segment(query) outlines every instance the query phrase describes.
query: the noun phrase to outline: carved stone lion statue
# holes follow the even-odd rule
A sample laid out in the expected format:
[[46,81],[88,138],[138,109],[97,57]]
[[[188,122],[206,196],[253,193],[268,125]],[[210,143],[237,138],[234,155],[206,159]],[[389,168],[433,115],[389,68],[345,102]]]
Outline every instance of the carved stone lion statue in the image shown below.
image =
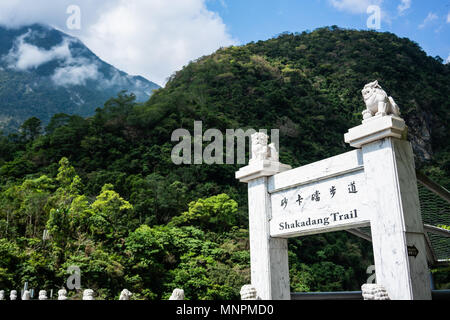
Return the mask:
[[17,298],[17,292],[16,290],[12,290],[10,293],[10,300],[16,300]]
[[129,300],[132,295],[132,294],[129,290],[126,289],[122,290],[122,291],[120,295],[119,300]]
[[40,290],[39,292],[39,296],[38,299],[41,300],[46,300],[48,299],[47,294],[48,293],[44,290]]
[[94,291],[91,289],[87,289],[83,291],[83,296],[82,300],[94,300]]
[[3,300],[5,300],[5,291],[4,290],[0,290],[0,301]]
[[60,289],[58,292],[58,300],[65,300],[69,299],[67,297],[67,291],[64,289]]
[[362,293],[364,300],[390,300],[390,299],[384,286],[377,284],[363,284],[362,287]]
[[252,162],[254,161],[267,160],[279,162],[279,155],[277,151],[274,143],[268,144],[268,136],[262,132],[258,132],[251,136],[251,142],[252,156],[250,160]]
[[240,289],[241,300],[259,300],[258,294],[257,293],[256,288],[251,285],[245,285]]
[[184,300],[185,296],[184,291],[183,289],[174,289],[174,290],[172,294],[169,299],[170,300]]
[[386,92],[382,89],[377,80],[366,85],[362,91],[362,95],[367,108],[363,112],[363,119],[366,120],[376,115],[389,115],[400,116],[400,111],[397,105],[392,97],[388,96]]

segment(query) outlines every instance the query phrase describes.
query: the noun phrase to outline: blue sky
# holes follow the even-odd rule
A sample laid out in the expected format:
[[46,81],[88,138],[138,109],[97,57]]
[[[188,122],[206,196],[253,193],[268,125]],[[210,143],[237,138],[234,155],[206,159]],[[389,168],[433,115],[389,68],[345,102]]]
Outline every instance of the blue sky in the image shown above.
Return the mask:
[[367,29],[367,20],[370,15],[366,13],[367,4],[379,4],[381,11],[381,31],[391,32],[401,37],[406,37],[416,42],[431,56],[439,55],[445,60],[450,56],[450,22],[448,17],[450,10],[450,0],[386,0],[382,1],[360,0],[281,0],[274,1],[257,0],[208,0],[207,5],[210,10],[218,13],[223,20],[231,36],[243,44],[252,41],[265,40],[285,31],[296,32],[307,30],[313,30],[319,27],[335,25],[341,27],[359,29]]

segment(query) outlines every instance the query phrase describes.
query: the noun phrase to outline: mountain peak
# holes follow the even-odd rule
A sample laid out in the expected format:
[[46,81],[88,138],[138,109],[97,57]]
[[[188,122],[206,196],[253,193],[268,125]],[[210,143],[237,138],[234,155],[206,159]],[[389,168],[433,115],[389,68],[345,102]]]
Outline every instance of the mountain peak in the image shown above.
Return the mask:
[[138,101],[146,101],[151,95],[153,90],[158,89],[158,85],[140,76],[131,76],[103,61],[98,57],[78,39],[46,25],[35,24],[11,30],[0,26],[0,102],[0,128],[5,129],[16,127],[29,117],[35,116],[41,119],[44,123],[48,122],[52,115],[57,113],[78,114],[82,116],[89,116],[109,98],[124,90],[135,94]]

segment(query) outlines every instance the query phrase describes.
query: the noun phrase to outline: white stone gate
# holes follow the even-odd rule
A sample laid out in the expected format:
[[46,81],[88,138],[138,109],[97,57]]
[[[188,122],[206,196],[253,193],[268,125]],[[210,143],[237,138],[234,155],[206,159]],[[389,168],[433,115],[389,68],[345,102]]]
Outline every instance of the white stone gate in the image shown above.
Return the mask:
[[252,158],[247,166],[236,172],[236,178],[248,184],[249,220],[251,264],[251,281],[261,299],[290,300],[290,293],[287,238],[334,231],[370,226],[372,237],[377,283],[385,287],[390,299],[431,299],[431,292],[423,226],[416,180],[413,152],[410,144],[406,139],[406,126],[394,101],[374,82],[364,87],[363,94],[367,108],[363,113],[364,119],[362,125],[352,128],[345,136],[345,141],[357,149],[353,151],[295,169],[274,160],[267,145],[267,138],[260,133],[252,136]]

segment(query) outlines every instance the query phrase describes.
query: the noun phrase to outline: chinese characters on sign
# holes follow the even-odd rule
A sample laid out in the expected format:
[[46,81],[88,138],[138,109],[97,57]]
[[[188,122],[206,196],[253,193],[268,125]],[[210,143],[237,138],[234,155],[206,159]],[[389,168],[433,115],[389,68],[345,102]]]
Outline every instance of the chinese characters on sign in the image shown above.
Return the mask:
[[283,198],[281,202],[281,206],[285,208],[283,209],[286,209],[288,201],[287,198]]
[[330,193],[332,198],[335,196],[336,192],[337,191],[335,186],[332,186],[330,189]]
[[[353,181],[348,185],[348,193],[351,194],[355,194],[358,192],[356,187],[356,183],[357,182]],[[315,190],[315,191],[311,196],[311,200],[313,201],[320,202],[321,198],[320,199],[320,194],[321,194],[319,190]],[[336,186],[333,185],[330,189],[329,187],[331,198],[333,198],[336,194],[337,190]],[[288,204],[288,200],[285,196],[281,201],[281,207],[283,207],[283,209],[286,209]],[[297,196],[297,200],[294,202],[297,202],[300,207],[304,199],[299,193]]]
[[318,202],[320,201],[320,192],[316,190],[312,196],[311,195],[311,200]]
[[350,183],[349,186],[348,191],[349,189],[349,193],[357,193],[358,191],[356,189],[355,183],[354,181]]
[[369,220],[368,215],[371,209],[367,205],[365,198],[365,179],[363,170],[338,176],[288,189],[278,191],[271,194],[272,204],[272,217],[270,222],[271,236],[275,237],[280,236],[284,236],[288,237],[334,230],[340,230],[368,225]]
[[303,200],[303,199],[299,193],[298,198],[296,202],[298,202],[299,206],[300,206]]

